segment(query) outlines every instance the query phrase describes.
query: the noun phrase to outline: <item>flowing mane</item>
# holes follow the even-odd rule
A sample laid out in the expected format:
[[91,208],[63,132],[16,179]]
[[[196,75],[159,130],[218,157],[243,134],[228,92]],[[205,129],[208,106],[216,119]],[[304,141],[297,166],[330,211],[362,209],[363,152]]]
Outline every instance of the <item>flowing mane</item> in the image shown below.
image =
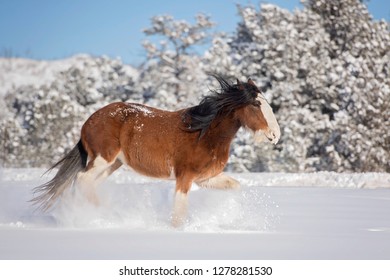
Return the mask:
[[225,79],[216,75],[211,75],[216,78],[220,85],[220,89],[216,90],[211,90],[212,94],[205,97],[203,99],[199,104],[184,111],[182,116],[183,122],[185,125],[185,130],[191,132],[200,131],[199,139],[206,133],[213,120],[222,115],[228,114],[234,110],[247,105],[252,104],[256,101],[257,93],[258,89],[253,85],[249,83],[242,83],[237,80],[237,84],[231,84]]

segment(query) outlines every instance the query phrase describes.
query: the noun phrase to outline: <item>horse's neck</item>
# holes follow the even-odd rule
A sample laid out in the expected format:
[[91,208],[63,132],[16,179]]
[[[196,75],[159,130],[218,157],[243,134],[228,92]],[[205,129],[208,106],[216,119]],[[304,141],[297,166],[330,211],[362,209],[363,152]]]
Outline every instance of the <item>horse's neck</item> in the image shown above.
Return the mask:
[[240,127],[240,123],[234,119],[232,115],[223,116],[216,119],[212,122],[208,131],[204,136],[205,140],[209,142],[209,144],[214,144],[220,147],[224,145],[230,146],[230,144],[235,136],[237,132]]

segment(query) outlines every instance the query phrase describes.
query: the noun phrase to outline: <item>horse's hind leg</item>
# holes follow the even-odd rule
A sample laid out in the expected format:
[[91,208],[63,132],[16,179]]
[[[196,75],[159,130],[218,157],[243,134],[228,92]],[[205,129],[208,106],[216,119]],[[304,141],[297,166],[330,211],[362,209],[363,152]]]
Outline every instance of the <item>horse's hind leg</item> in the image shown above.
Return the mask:
[[109,167],[108,167],[97,176],[95,180],[95,187],[99,186],[103,181],[107,178],[115,171],[122,166],[122,162],[120,160],[116,159],[113,163],[111,163]]
[[231,177],[223,173],[221,173],[216,176],[202,181],[198,181],[195,183],[201,187],[209,188],[226,189],[236,189],[240,188],[240,184],[238,181]]
[[111,174],[123,164],[120,161],[116,159],[110,163],[103,158],[99,156],[94,159],[90,160],[85,171],[78,173],[77,184],[81,189],[82,192],[90,202],[97,206],[99,205],[99,200],[96,194],[96,187],[101,183]]

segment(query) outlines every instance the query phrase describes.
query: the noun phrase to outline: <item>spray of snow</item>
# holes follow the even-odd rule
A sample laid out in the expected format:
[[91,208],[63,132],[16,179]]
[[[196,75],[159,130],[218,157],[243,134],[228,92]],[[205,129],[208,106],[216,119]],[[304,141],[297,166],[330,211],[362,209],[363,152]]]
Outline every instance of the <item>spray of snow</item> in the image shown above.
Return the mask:
[[[50,227],[77,228],[125,228],[149,230],[173,230],[170,223],[174,194],[174,182],[170,181],[151,180],[131,172],[122,170],[114,174],[102,185],[97,189],[100,202],[98,207],[87,202],[80,192],[76,189],[72,189],[65,193],[49,214],[34,213],[30,205],[24,201],[31,199],[31,188],[43,182],[46,178],[36,179],[43,170],[35,169],[33,173],[10,169],[3,169],[2,174],[2,189],[1,203],[6,210],[0,218],[0,224],[10,226],[14,224],[33,227],[43,224]],[[271,229],[277,218],[274,213],[277,206],[272,199],[263,189],[253,185],[237,190],[228,191],[224,190],[201,189],[194,185],[189,195],[189,214],[182,231],[197,232],[263,231]],[[15,197],[6,197],[8,192]]]
[[[108,181],[98,189],[99,197],[101,199],[99,207],[89,204],[81,194],[76,190],[64,197],[52,213],[57,225],[67,228],[128,228],[140,230],[150,230],[165,231],[173,230],[170,223],[174,196],[174,183],[170,181],[150,181],[143,183],[132,182],[120,183],[114,179]],[[270,197],[260,189],[251,187],[238,191],[227,191],[204,189],[198,189],[195,185],[189,195],[189,207],[188,216],[182,230],[188,232],[206,232],[257,231],[262,232],[272,228],[272,223],[276,221],[272,209],[277,207]]]

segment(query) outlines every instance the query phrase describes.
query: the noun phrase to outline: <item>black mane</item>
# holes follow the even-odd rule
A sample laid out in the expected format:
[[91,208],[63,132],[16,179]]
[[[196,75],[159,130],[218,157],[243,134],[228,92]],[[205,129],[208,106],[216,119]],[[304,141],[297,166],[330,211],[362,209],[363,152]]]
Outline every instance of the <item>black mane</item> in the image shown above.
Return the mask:
[[211,90],[212,95],[207,96],[201,101],[199,105],[190,108],[184,111],[183,116],[183,121],[185,125],[185,130],[191,132],[200,131],[199,139],[205,134],[213,120],[217,117],[222,115],[226,115],[239,108],[254,103],[259,91],[256,86],[248,83],[242,83],[237,80],[237,84],[231,84],[223,78],[216,75],[211,75],[216,78],[219,83],[221,88],[218,90]]

